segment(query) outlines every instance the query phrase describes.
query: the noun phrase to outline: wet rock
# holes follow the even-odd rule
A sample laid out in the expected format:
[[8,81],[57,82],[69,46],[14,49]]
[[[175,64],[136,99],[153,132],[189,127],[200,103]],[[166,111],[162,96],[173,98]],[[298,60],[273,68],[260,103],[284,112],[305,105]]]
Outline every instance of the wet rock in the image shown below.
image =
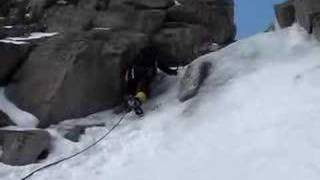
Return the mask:
[[209,76],[212,65],[210,62],[203,62],[199,63],[196,63],[189,65],[180,83],[179,99],[182,103],[192,98],[197,95],[200,88],[203,83],[208,76]]
[[293,3],[290,1],[288,1],[283,3],[275,5],[275,11],[277,19],[278,22],[281,28],[283,28],[291,26],[295,21],[295,9]]
[[29,58],[16,75],[13,82],[6,89],[6,94],[9,99],[22,109],[35,115],[40,121],[40,127],[46,127],[64,120],[83,117],[93,113],[111,108],[119,103],[122,97],[124,81],[124,70],[128,63],[132,63],[133,59],[146,44],[148,40],[144,34],[125,31],[118,32],[108,31],[98,31],[88,35],[85,33],[72,33],[55,37],[40,45],[32,52]]
[[16,166],[20,166],[30,164],[37,162],[43,153],[49,151],[51,138],[50,134],[46,131],[40,130],[22,131],[0,130],[0,145],[3,151],[1,158],[1,162],[10,165]]

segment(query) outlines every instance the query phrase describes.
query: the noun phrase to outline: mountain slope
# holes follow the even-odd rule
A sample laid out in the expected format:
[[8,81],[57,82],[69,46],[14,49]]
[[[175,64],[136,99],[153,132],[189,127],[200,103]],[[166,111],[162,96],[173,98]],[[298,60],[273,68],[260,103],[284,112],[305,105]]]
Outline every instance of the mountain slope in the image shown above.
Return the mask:
[[[209,61],[213,63],[213,71],[196,98],[183,104],[179,103],[176,97],[178,92],[177,83],[179,79],[167,78],[156,89],[159,95],[146,105],[147,115],[139,121],[131,114],[111,136],[92,150],[75,159],[42,172],[33,176],[33,180],[51,179],[68,180],[83,180],[88,179],[103,180],[107,179],[118,180],[197,180],[235,180],[306,179],[311,180],[320,178],[320,92],[320,44],[296,25],[291,28],[275,32],[262,34],[238,42],[218,52],[201,57],[196,63],[203,61]],[[79,144],[70,143],[59,136],[54,127],[49,130],[56,137],[53,151],[47,160],[41,164],[15,168],[7,166],[0,165],[0,176],[7,180],[16,180],[35,168],[66,156],[79,150],[91,143],[105,132],[104,128],[90,128]],[[119,118],[108,111],[91,116],[84,120],[94,120],[107,121],[107,127]]]

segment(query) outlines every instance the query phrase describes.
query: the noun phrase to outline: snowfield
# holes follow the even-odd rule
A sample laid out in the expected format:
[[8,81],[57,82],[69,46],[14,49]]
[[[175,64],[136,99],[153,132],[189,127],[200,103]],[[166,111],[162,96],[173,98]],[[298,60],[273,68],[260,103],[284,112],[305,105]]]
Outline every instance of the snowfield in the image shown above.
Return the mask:
[[[177,99],[179,78],[165,78],[156,89],[157,96],[145,106],[147,115],[139,121],[132,113],[126,119],[111,135],[109,139],[104,141],[92,150],[72,160],[46,170],[33,176],[31,180],[108,180],[243,180],[320,180],[320,44],[296,25],[290,28],[276,32],[260,34],[248,39],[242,40],[220,51],[201,57],[196,63],[203,61],[209,61],[213,63],[212,73],[205,83],[197,97],[185,103],[179,103]],[[41,163],[24,167],[11,167],[0,164],[0,178],[6,180],[18,180],[32,170],[78,151],[90,144],[106,132],[105,128],[100,127],[87,129],[86,135],[82,136],[80,143],[72,143],[62,138],[57,132],[56,127],[49,129],[54,138],[53,149],[47,160]],[[105,121],[108,128],[119,118],[110,112],[102,112],[81,120],[84,121]]]

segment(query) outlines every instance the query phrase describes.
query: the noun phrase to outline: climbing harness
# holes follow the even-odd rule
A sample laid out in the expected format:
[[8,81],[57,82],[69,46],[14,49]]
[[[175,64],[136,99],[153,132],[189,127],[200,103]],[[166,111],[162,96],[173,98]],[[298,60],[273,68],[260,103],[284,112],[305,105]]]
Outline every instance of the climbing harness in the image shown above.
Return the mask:
[[44,166],[37,169],[33,171],[23,178],[20,180],[26,180],[30,178],[32,176],[38,172],[42,171],[49,168],[50,167],[57,165],[68,160],[72,159],[81,154],[87,151],[95,146],[100,143],[100,142],[108,137],[121,123],[125,118],[128,113],[125,113],[113,127],[105,134],[95,142],[86,148],[72,155],[57,161]]

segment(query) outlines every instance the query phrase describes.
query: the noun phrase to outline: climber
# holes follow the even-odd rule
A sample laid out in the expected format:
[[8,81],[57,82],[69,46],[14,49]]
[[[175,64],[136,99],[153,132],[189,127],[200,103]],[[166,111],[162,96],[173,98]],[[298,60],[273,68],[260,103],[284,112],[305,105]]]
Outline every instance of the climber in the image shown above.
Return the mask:
[[143,116],[144,112],[142,108],[141,109],[142,104],[146,103],[146,102],[150,96],[150,85],[154,80],[157,74],[157,70],[158,68],[165,73],[169,75],[177,75],[177,69],[172,69],[164,65],[157,62],[155,52],[152,48],[145,48],[135,59],[132,65],[128,67],[125,74],[126,88],[125,102],[119,110],[114,110],[117,114],[125,109],[128,111],[133,111],[139,116]]

